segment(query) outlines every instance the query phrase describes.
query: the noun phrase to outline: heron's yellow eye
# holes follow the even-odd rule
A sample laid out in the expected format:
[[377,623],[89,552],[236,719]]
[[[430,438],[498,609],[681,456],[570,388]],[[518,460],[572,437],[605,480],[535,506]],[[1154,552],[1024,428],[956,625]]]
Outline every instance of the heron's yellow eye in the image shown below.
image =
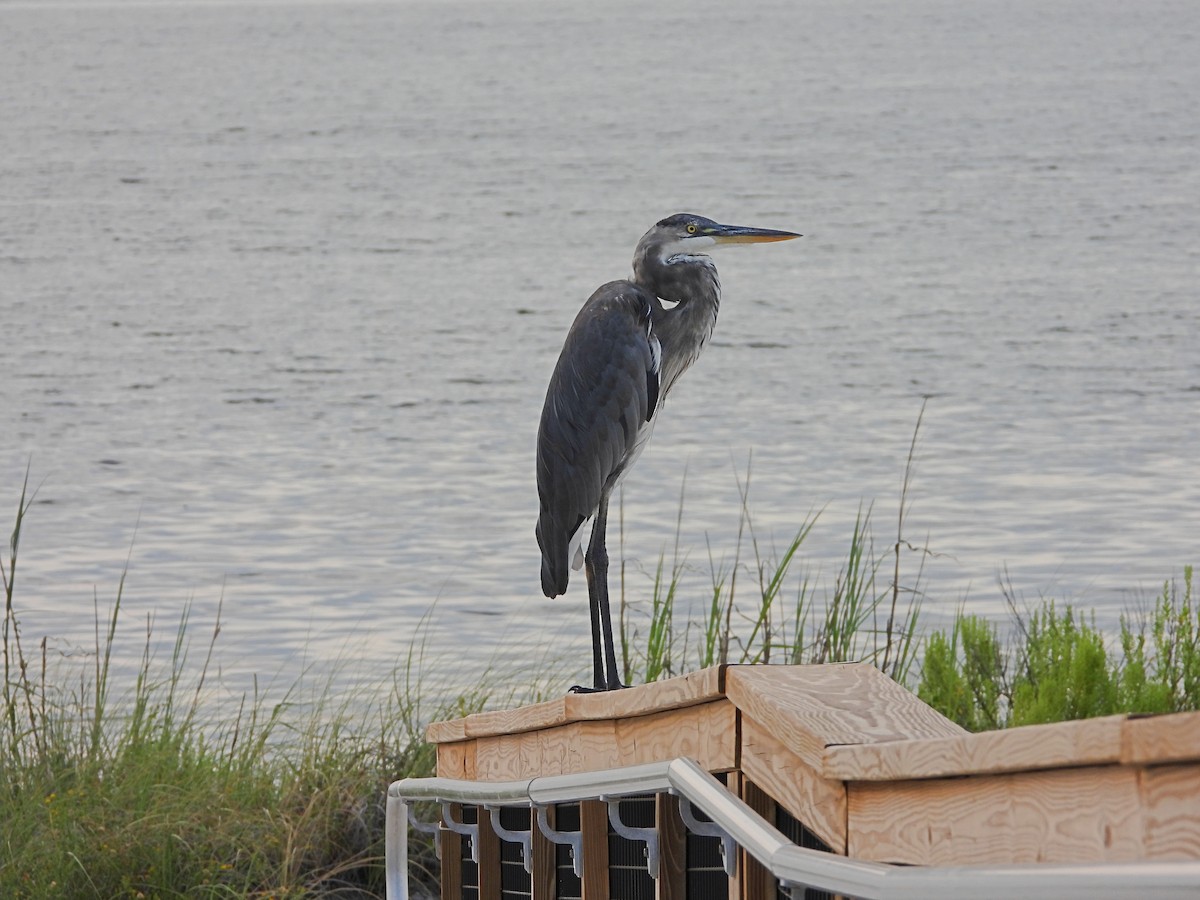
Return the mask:
[[697,231],[697,226],[693,223],[691,223],[686,226],[686,230],[688,234],[695,234]]

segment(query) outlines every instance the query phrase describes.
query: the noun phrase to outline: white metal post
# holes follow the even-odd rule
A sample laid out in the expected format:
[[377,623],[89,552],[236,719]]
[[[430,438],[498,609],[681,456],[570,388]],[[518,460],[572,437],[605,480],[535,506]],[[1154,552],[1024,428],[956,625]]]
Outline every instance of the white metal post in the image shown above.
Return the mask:
[[407,804],[404,798],[393,794],[389,791],[386,802],[385,835],[385,887],[387,900],[408,900],[408,827]]

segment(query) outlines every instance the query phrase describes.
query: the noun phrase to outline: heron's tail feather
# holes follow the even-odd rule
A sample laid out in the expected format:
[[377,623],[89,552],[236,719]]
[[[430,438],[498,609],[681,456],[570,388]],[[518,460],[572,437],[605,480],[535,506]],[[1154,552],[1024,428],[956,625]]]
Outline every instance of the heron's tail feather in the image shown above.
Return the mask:
[[543,515],[539,520],[535,531],[542,554],[541,581],[544,594],[551,599],[566,592],[571,568],[577,571],[584,566],[585,560],[582,544],[585,531],[592,521],[591,517],[580,516],[573,529],[566,536],[548,515]]
[[567,575],[563,571],[561,578],[557,577],[547,559],[543,558],[541,573],[542,590],[546,597],[553,598],[565,593],[567,586]]
[[568,547],[566,543],[559,540],[548,539],[543,532],[543,522],[539,520],[536,530],[537,541],[542,552],[541,579],[542,590],[546,597],[553,598],[566,592],[569,578]]

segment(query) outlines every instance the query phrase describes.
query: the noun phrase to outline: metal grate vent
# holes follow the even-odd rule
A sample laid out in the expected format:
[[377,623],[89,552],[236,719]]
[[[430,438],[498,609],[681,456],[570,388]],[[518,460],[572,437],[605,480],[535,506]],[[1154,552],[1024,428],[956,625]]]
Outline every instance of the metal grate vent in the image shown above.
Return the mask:
[[[794,843],[805,848],[826,852],[832,852],[832,848],[826,844],[798,820],[780,806],[776,804],[775,819],[775,826]],[[780,886],[777,890],[777,900],[790,900],[794,896],[803,896],[804,900],[833,900],[834,895],[828,892],[809,888],[805,889],[802,894],[794,894]]]
[[[647,871],[645,844],[639,841],[631,841],[617,834],[610,825],[608,833],[609,863],[609,889],[610,900],[655,900],[655,883]],[[628,797],[619,802],[620,821],[631,827],[654,827],[656,823],[656,803],[654,795]]]
[[[532,898],[532,886],[530,874],[525,871],[521,845],[507,841],[500,841],[501,885],[501,897],[516,900],[523,898]],[[529,807],[503,807],[498,810],[500,827],[513,831],[529,831],[531,818]]]
[[[716,898],[727,897],[729,893],[729,879],[724,867],[724,862],[721,851],[721,838],[713,836],[701,836],[688,831],[686,835],[685,855],[686,877],[686,896],[690,898]],[[693,808],[694,817],[701,822],[712,822],[711,818],[698,808]],[[727,775],[723,773],[714,776],[723,784],[727,784]]]

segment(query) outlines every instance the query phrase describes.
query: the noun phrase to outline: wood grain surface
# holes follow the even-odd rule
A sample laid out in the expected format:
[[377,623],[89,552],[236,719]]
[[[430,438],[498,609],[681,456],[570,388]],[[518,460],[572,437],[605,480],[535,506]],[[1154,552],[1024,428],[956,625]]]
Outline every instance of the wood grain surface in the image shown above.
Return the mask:
[[863,782],[848,784],[848,855],[874,861],[923,865],[944,865],[1135,860],[1142,855],[1142,818],[1137,771],[1111,765],[1104,767],[891,783]]
[[[1117,716],[979,734],[968,734],[867,664],[840,664],[802,667],[768,666],[714,668],[655,684],[607,694],[570,696],[514,710],[490,712],[430,726],[429,736],[438,743],[437,770],[443,777],[495,781],[591,771],[690,756],[711,772],[725,771],[765,807],[777,803],[837,851],[867,860],[922,865],[1200,859],[1200,713],[1139,717]],[[672,890],[678,887],[677,822],[668,814],[666,834],[675,842],[664,858]],[[591,853],[597,857],[604,812],[602,805],[592,809]],[[602,875],[588,871],[590,897],[603,897]],[[752,866],[734,884],[739,891],[758,883]]]
[[1177,860],[1200,860],[1200,764],[1159,766],[1143,769],[1140,774],[1140,783],[1144,825],[1144,857],[1150,859]]
[[436,748],[436,774],[441,777],[465,780],[476,780],[475,754],[476,746],[475,741],[460,741],[462,742],[441,744]]
[[1200,761],[1200,711],[1175,714],[1128,718],[1124,726],[1122,761],[1130,763],[1155,764],[1189,761]]
[[710,771],[724,771],[736,767],[737,742],[736,711],[727,701],[719,700],[702,705],[620,720],[575,722],[539,731],[479,738],[475,740],[475,777],[480,780],[494,781],[591,771],[672,759],[682,755],[693,758]]
[[869,744],[834,746],[825,751],[823,771],[826,776],[851,781],[894,781],[952,775],[983,774],[1120,762],[1125,716],[1111,716],[1091,720],[1045,725],[1035,725],[999,731],[940,738]]
[[568,694],[563,697],[509,710],[486,711],[462,718],[429,724],[425,738],[432,743],[456,742],[466,739],[550,728],[573,722],[633,717],[710,702],[724,695],[724,667],[717,666],[654,683],[611,692]]
[[826,746],[843,744],[857,744],[931,737],[961,736],[965,731],[868,664],[846,664],[811,666],[731,666],[726,675],[726,692],[731,701],[815,769],[823,768]]
[[785,746],[762,726],[747,716],[743,715],[741,769],[745,776],[839,854],[846,853],[847,801],[845,783],[828,779]]

